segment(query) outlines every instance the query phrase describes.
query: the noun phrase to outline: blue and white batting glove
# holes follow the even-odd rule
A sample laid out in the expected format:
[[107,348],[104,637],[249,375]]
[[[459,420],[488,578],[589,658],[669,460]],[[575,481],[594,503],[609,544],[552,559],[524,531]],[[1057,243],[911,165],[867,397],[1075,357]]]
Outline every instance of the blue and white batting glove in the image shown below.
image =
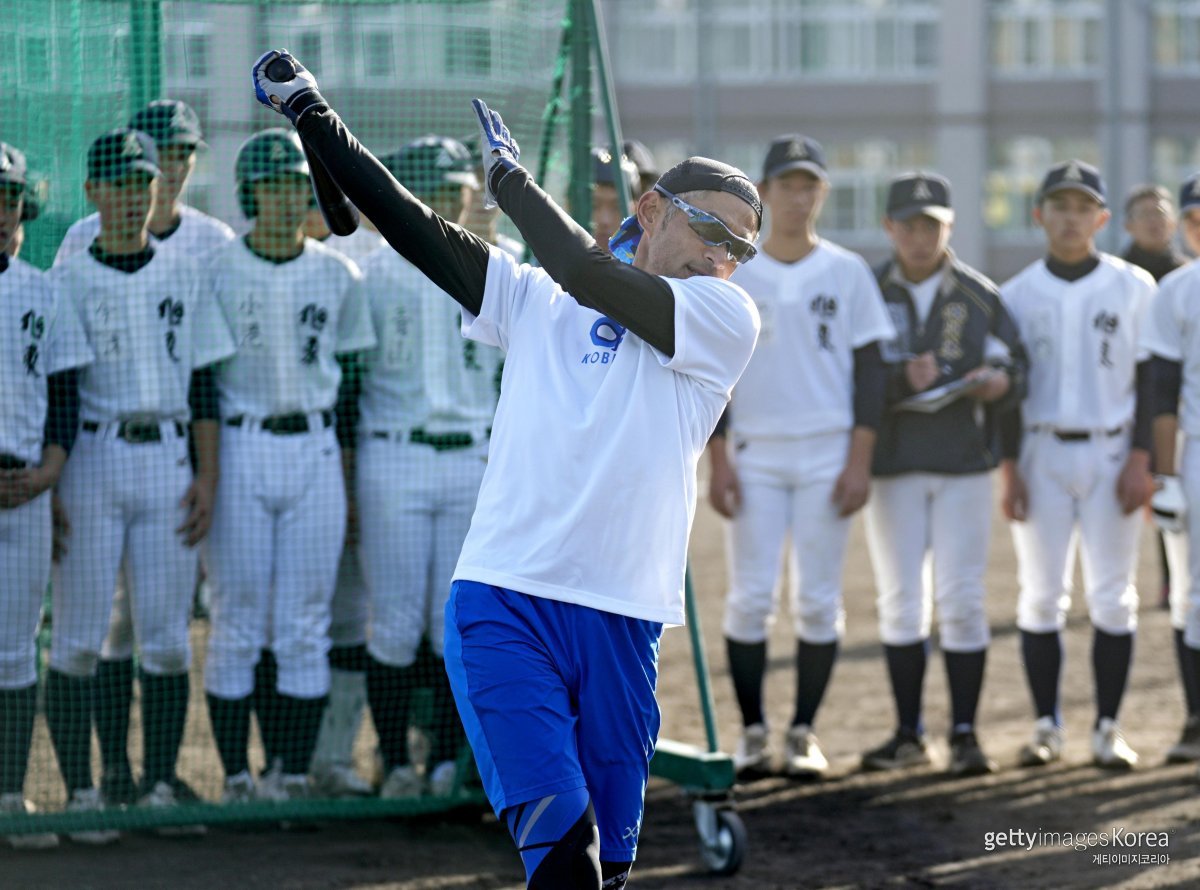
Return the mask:
[[310,72],[286,50],[287,49],[266,51],[252,66],[252,78],[256,97],[260,103],[285,116],[296,126],[304,113],[318,106],[328,106],[317,89],[317,82]]
[[518,165],[520,154],[520,148],[497,112],[493,111],[480,99],[472,99],[472,104],[479,121],[482,133],[481,145],[482,163],[484,170],[484,205],[487,210],[498,206],[495,196],[499,186],[505,175]]

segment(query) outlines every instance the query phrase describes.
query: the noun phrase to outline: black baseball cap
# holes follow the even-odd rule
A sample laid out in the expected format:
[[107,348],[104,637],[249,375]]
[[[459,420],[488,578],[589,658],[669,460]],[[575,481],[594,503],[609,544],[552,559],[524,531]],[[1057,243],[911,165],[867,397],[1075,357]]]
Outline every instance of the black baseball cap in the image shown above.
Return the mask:
[[120,179],[132,172],[141,171],[155,178],[160,175],[154,141],[144,132],[129,128],[120,128],[108,132],[97,138],[89,148],[87,156],[87,180],[106,181]]
[[[592,148],[590,153],[593,161],[593,183],[614,185],[613,167],[612,169],[613,157],[612,153],[608,148],[598,146]],[[620,166],[628,188],[635,192],[639,191],[639,168],[623,153],[620,158]]]
[[22,192],[27,184],[27,168],[25,156],[21,151],[7,143],[0,142],[0,185],[19,187]]
[[742,170],[727,164],[707,158],[696,156],[680,162],[662,174],[656,185],[677,196],[690,191],[720,191],[734,195],[749,204],[755,212],[758,226],[762,225],[762,203],[756,186]]
[[640,141],[633,139],[626,139],[623,143],[623,153],[637,168],[639,176],[657,178],[660,173],[656,160],[648,148]]
[[165,99],[154,101],[135,114],[129,124],[130,128],[139,130],[149,135],[160,149],[169,145],[179,145],[194,148],[203,140],[198,117],[193,109],[182,101]]
[[822,146],[815,140],[799,134],[787,134],[776,137],[771,143],[764,160],[762,176],[763,182],[771,178],[793,170],[803,170],[822,180],[828,180],[826,160]]
[[1102,206],[1107,206],[1105,184],[1098,169],[1094,166],[1078,159],[1073,159],[1055,165],[1046,173],[1038,193],[1038,202],[1055,193],[1066,190],[1077,190],[1089,195]]
[[481,187],[474,171],[478,156],[463,144],[451,138],[429,135],[406,144],[398,150],[380,158],[381,162],[398,181],[411,191],[418,194],[428,194],[443,185],[465,185],[477,190]]
[[886,217],[898,221],[903,221],[918,215],[926,215],[942,223],[953,223],[955,214],[951,206],[949,181],[940,175],[923,172],[903,173],[894,178],[889,185],[886,207]]
[[1181,213],[1194,208],[1200,206],[1200,171],[1188,177],[1183,183],[1180,189],[1179,196],[1179,208]]

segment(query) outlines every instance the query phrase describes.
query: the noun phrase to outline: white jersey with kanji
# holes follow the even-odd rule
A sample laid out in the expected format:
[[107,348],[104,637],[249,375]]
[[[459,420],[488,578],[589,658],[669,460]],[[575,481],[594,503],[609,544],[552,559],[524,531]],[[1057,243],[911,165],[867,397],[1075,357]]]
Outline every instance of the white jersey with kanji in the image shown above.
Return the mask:
[[309,413],[334,408],[342,372],[334,355],[367,350],[376,342],[357,267],[344,256],[314,240],[306,238],[302,254],[289,262],[275,263],[255,255],[241,238],[218,249],[209,258],[207,288],[214,294],[232,330],[238,354],[220,368],[218,379],[222,418],[244,415],[254,418],[297,412]]
[[[233,230],[224,222],[182,203],[180,209],[181,220],[177,229],[164,239],[159,239],[151,234],[151,241],[161,248],[180,252],[194,260],[202,260],[207,254],[235,237]],[[100,232],[100,218],[97,212],[75,222],[67,231],[55,257],[55,264],[74,254],[82,251],[91,245]]]
[[90,364],[94,356],[73,303],[54,287],[46,275],[19,259],[8,259],[8,269],[0,273],[0,309],[4,316],[0,331],[3,347],[0,357],[0,452],[34,464],[40,463],[48,403],[47,379],[49,375]]
[[484,296],[479,316],[463,311],[463,335],[506,351],[503,384],[478,503],[454,577],[645,620],[681,625],[684,619],[684,574],[688,536],[695,510],[697,462],[754,348],[760,322],[752,300],[739,286],[713,278],[665,279],[674,294],[675,353],[668,357],[608,318],[575,302],[544,270],[521,264],[498,247],[490,251]]
[[1154,279],[1145,271],[1109,254],[1101,254],[1098,267],[1079,280],[1068,282],[1051,274],[1044,260],[1036,261],[1001,287],[1001,294],[1021,332],[1029,353],[1028,393],[1022,408],[1024,426],[1072,430],[1107,430],[1131,423],[1135,406],[1135,366],[1146,355],[1139,344],[1139,332],[1155,291]]
[[755,301],[762,322],[756,350],[734,391],[730,410],[732,426],[739,438],[798,437],[848,430],[853,426],[854,350],[875,341],[888,341],[896,336],[873,272],[860,256],[822,239],[807,256],[795,263],[782,263],[762,251],[754,262],[738,267],[731,280],[743,287]]
[[179,252],[157,251],[150,262],[131,274],[101,263],[86,251],[68,257],[49,273],[56,286],[72,299],[97,358],[80,378],[80,418],[100,422],[136,417],[189,421],[188,396],[192,371],[233,355],[234,345],[230,332],[208,289],[203,286],[199,266]]
[[419,428],[432,435],[465,431],[482,440],[492,423],[497,399],[497,377],[503,356],[499,350],[459,335],[459,305],[448,299],[444,292],[396,252],[387,249],[370,257],[363,268],[363,284],[379,344],[368,356],[360,403],[362,429],[392,431]]
[[1180,429],[1188,436],[1200,436],[1200,291],[1200,264],[1193,262],[1164,277],[1159,283],[1159,292],[1151,304],[1141,336],[1141,345],[1145,351],[1182,365],[1182,385],[1178,413]]
[[387,242],[378,232],[370,230],[365,226],[360,226],[347,236],[330,235],[322,243],[345,256],[361,267],[362,263],[370,256],[380,248],[387,246]]

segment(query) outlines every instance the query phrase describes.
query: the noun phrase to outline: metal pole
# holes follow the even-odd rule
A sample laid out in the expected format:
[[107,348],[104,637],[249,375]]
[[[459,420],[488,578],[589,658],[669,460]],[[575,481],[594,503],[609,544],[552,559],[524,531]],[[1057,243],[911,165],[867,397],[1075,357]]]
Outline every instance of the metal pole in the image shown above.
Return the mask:
[[701,710],[705,726],[706,737],[709,753],[719,752],[719,741],[715,719],[715,704],[711,693],[710,679],[699,614],[694,601],[695,597],[689,565],[685,572],[685,609],[696,673]]
[[614,83],[611,76],[606,35],[598,0],[592,0],[587,4],[590,14],[590,25],[595,37],[596,65],[609,143],[612,148],[612,166],[613,182],[622,184],[616,188],[620,213],[622,219],[630,215],[630,186],[622,168],[623,140],[616,108]]
[[713,55],[714,30],[711,26],[713,11],[713,0],[695,0],[694,28],[695,32],[695,66],[693,103],[694,107],[694,137],[697,154],[712,158],[716,153],[716,83],[711,62]]
[[161,95],[161,73],[163,33],[161,4],[160,0],[130,0],[130,74],[132,111],[136,111]]
[[572,59],[570,97],[570,182],[568,192],[570,213],[577,223],[586,229],[591,229],[591,198],[592,176],[590,151],[592,106],[591,85],[591,31],[588,12],[589,0],[571,0],[571,55]]
[[551,91],[543,116],[542,136],[537,169],[537,181],[544,185],[549,166],[549,162],[555,133],[561,118],[563,107],[562,92],[566,74],[567,62],[571,47],[572,23],[569,14],[564,19],[562,28],[559,52],[556,60]]
[[[1120,129],[1121,109],[1122,55],[1119,0],[1107,0],[1105,7],[1105,30],[1106,56],[1104,93],[1105,99],[1105,146],[1104,171],[1109,193],[1110,207],[1120,201],[1126,189],[1122,140]],[[1101,244],[1104,249],[1114,253],[1118,250],[1121,227],[1115,218],[1101,234]]]

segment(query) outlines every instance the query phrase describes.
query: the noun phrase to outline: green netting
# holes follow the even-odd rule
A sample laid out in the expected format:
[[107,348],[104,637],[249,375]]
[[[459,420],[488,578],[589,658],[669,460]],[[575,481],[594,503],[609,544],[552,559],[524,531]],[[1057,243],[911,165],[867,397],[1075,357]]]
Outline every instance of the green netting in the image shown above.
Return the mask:
[[[249,136],[287,122],[256,104],[250,89],[250,64],[265,49],[286,46],[317,75],[324,94],[364,144],[381,157],[428,133],[465,141],[476,137],[469,99],[479,95],[499,111],[524,148],[523,162],[562,198],[573,180],[576,214],[587,215],[593,111],[591,78],[599,55],[590,3],[565,0],[471,0],[188,3],[92,0],[9,0],[0,28],[0,77],[6,85],[0,140],[23,151],[30,167],[25,200],[38,202],[38,218],[24,224],[20,259],[51,273],[73,300],[97,360],[82,377],[81,389],[97,388],[95,369],[134,368],[145,325],[161,325],[169,361],[184,346],[189,281],[147,284],[142,269],[114,272],[122,263],[88,248],[97,232],[85,229],[68,255],[63,235],[107,199],[120,215],[135,199],[104,192],[85,193],[89,148],[102,133],[125,125],[153,99],[179,100],[193,109],[203,137],[180,201],[229,225],[234,247],[192,248],[197,292],[216,293],[238,357],[265,348],[284,321],[310,327],[296,366],[319,363],[320,350],[336,353],[345,377],[359,379],[385,365],[432,401],[434,389],[448,406],[392,430],[364,422],[350,440],[416,449],[423,464],[403,463],[378,488],[407,492],[409,549],[426,550],[410,598],[418,601],[420,648],[393,658],[392,688],[377,699],[402,710],[391,731],[414,775],[379,798],[396,762],[382,765],[364,668],[370,603],[360,568],[343,555],[332,619],[331,681],[296,676],[294,648],[323,639],[320,622],[282,632],[296,606],[280,601],[279,589],[327,589],[329,540],[342,538],[338,489],[306,484],[302,439],[333,435],[332,405],[288,395],[288,373],[268,381],[269,360],[232,372],[229,358],[216,364],[222,470],[215,496],[260,512],[231,531],[221,511],[187,578],[187,603],[163,591],[173,558],[157,559],[149,540],[164,520],[146,505],[159,496],[173,530],[189,472],[163,487],[160,456],[169,447],[184,469],[187,449],[174,415],[132,414],[83,395],[82,426],[58,490],[71,526],[38,629],[36,720],[23,788],[1,788],[0,835],[428,811],[483,799],[444,694],[442,665],[428,642],[439,634],[429,593],[439,583],[448,515],[470,516],[445,493],[475,486],[486,424],[467,422],[455,407],[466,386],[497,385],[499,360],[467,343],[437,360],[476,382],[423,376],[414,355],[445,350],[443,334],[456,327],[456,307],[443,297],[436,321],[421,304],[372,316],[378,346],[350,348],[349,298],[328,272],[303,281],[304,308],[272,316],[269,262],[259,284],[230,285],[216,280],[235,261],[212,262],[219,250],[255,252],[247,196],[261,220],[288,189],[286,175],[261,189],[236,183],[236,163]],[[259,791],[232,806],[205,699],[213,624],[229,616],[229,563],[258,580],[262,650],[257,650],[248,764]],[[199,798],[171,780],[175,806],[150,807],[149,760],[175,745],[167,725],[142,729],[154,714],[170,723],[180,693],[165,626],[182,621],[186,610],[192,655],[176,774]],[[0,755],[8,782],[18,773],[20,664],[0,678]],[[67,809],[63,756],[66,736],[84,739],[83,761],[108,807]],[[302,725],[320,718],[322,737],[303,793],[269,776],[304,746]],[[42,551],[32,531],[50,514],[49,493],[25,506],[43,512],[6,526],[0,538],[5,560]],[[278,409],[231,413],[229,389],[253,385],[257,368],[276,393]],[[16,590],[11,562],[4,566],[0,623],[7,626],[4,645],[25,632],[13,604],[29,590]],[[148,227],[161,235],[152,269],[178,236],[170,213],[154,212]],[[471,224],[518,252],[505,221],[483,215]],[[326,243],[367,267],[368,235]],[[306,539],[289,524],[304,497],[303,520],[329,523]],[[100,161],[121,166],[133,151],[122,137]],[[347,485],[360,496],[358,540],[363,541],[364,488],[347,466]],[[322,713],[300,706],[327,691],[338,700]],[[46,717],[52,710],[63,735],[52,743]],[[259,240],[258,259],[288,247]],[[223,521],[224,556],[208,550]],[[342,341],[321,332],[338,315]],[[103,503],[109,515],[87,518],[88,503]],[[449,761],[455,768],[436,782],[435,768]],[[152,296],[158,313],[134,314]],[[92,705],[77,684],[91,676]],[[331,779],[317,764],[350,770]],[[620,138],[612,116],[600,131]],[[5,456],[35,465],[37,454]],[[82,571],[79,562],[91,552],[97,561]],[[25,815],[23,798],[40,812]]]

